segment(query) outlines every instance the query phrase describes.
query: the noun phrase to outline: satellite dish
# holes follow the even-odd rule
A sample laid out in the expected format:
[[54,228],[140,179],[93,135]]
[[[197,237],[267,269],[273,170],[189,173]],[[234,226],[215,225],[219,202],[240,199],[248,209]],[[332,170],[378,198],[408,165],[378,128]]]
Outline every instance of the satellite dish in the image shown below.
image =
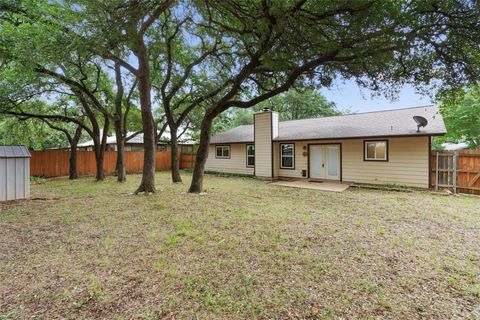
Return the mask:
[[414,121],[417,123],[417,132],[420,132],[420,127],[425,127],[428,123],[427,119],[421,116],[413,116]]

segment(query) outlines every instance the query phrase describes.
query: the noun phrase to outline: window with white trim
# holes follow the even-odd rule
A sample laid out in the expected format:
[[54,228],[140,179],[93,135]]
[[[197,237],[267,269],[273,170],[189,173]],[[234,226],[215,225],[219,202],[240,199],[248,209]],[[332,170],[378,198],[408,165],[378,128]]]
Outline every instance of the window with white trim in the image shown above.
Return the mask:
[[255,148],[254,144],[247,144],[246,149],[246,158],[247,156],[246,162],[247,160],[246,166],[249,167],[254,167],[255,163]]
[[294,156],[294,144],[280,144],[280,153],[281,157],[280,162],[280,168],[283,169],[294,169],[294,165],[295,161]]
[[230,146],[228,145],[217,145],[216,148],[216,158],[224,159],[229,158],[230,158]]
[[380,140],[382,141],[364,141],[364,160],[367,161],[388,161],[388,141],[384,140]]

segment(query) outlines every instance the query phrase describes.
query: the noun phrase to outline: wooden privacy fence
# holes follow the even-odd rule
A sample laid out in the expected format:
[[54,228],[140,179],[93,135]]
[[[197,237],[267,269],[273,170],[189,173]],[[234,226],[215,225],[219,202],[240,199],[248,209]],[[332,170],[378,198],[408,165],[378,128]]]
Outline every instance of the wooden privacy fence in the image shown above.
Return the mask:
[[194,168],[196,153],[181,153],[180,158],[180,166],[182,169],[185,168]]
[[435,190],[444,189],[448,189],[456,193],[480,194],[480,150],[461,150],[459,151],[433,151],[431,155],[432,170],[431,179],[432,186],[434,186]]
[[[65,176],[69,175],[69,162],[70,152],[66,150],[51,150],[47,151],[31,151],[30,170],[32,176],[54,177]],[[96,165],[94,151],[77,151],[77,171],[80,176],[90,175],[94,175],[96,171]],[[144,156],[143,152],[139,152],[127,151],[125,156],[127,173],[140,173],[143,169],[143,162]],[[156,152],[156,170],[167,170],[171,169],[171,151]],[[104,168],[105,174],[110,175],[115,172],[117,152],[113,151],[105,151]],[[187,154],[179,153],[180,163],[181,169],[194,167],[195,154]]]

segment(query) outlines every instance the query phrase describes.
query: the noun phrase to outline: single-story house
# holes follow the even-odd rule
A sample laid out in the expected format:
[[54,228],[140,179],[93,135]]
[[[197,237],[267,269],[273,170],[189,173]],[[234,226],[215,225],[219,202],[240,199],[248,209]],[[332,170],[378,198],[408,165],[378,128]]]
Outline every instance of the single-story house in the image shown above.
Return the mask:
[[[430,187],[431,159],[430,155],[432,136],[445,135],[446,129],[442,118],[436,106],[410,108],[308,119],[284,121],[279,121],[278,113],[266,110],[254,114],[254,124],[240,126],[211,137],[206,169],[210,171],[251,175],[259,178],[271,180],[286,178],[318,180],[332,180],[348,182],[374,184],[388,184],[392,183],[425,188]],[[428,124],[423,127],[417,123],[419,119],[427,120]]]
[[[127,137],[132,136],[125,144],[125,151],[132,151],[143,152],[144,148],[143,143],[143,133],[136,134],[132,132],[128,132]],[[194,146],[195,142],[191,140],[189,136],[179,138],[179,149],[184,153],[192,153]],[[171,151],[170,142],[170,136],[169,132],[165,132],[162,136],[160,140],[157,145],[157,151]],[[106,146],[106,151],[117,151],[116,139],[116,135],[112,135],[107,137]],[[90,140],[85,142],[77,144],[77,149],[83,151],[93,151],[93,147],[94,145],[93,140]]]

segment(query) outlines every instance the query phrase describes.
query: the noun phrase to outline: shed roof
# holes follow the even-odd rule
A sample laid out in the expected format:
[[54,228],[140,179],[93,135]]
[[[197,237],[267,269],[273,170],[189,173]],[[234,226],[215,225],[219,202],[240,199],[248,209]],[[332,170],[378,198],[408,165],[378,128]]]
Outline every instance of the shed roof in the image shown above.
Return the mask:
[[[307,119],[284,121],[279,121],[279,134],[275,141],[330,139],[363,138],[370,137],[436,135],[442,135],[446,133],[446,129],[442,118],[436,106],[424,106],[411,108],[352,114],[346,115]],[[211,144],[226,143],[254,142],[254,132],[253,125],[242,125],[215,136],[211,138]],[[424,116],[428,121],[428,125],[417,132],[417,126],[412,116]]]
[[30,158],[31,156],[30,152],[29,151],[25,146],[17,145],[2,145],[4,146],[0,146],[0,158]]

